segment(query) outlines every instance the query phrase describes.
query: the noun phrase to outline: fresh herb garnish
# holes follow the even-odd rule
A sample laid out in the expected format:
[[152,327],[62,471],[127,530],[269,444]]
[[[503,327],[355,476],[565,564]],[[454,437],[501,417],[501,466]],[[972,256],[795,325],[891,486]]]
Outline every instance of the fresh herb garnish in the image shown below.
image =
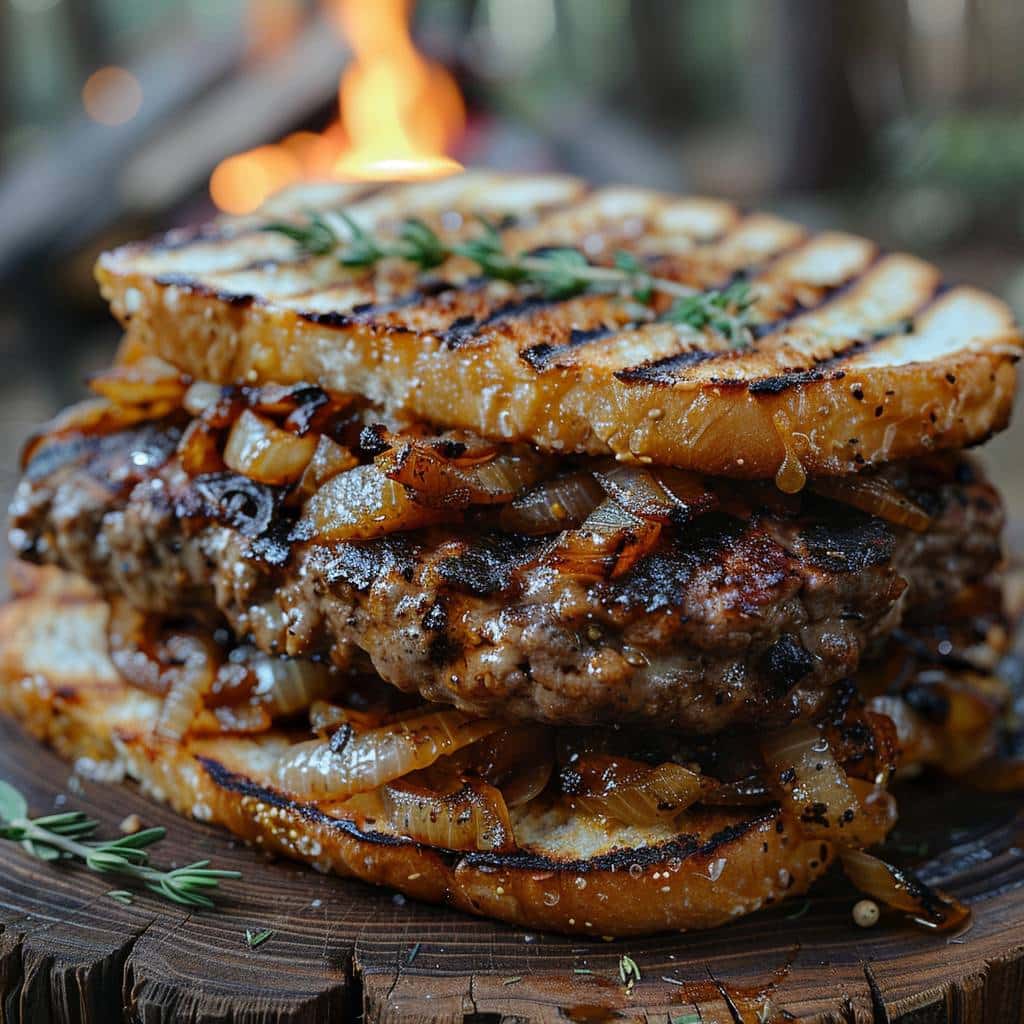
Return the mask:
[[701,1016],[696,1013],[689,1013],[670,1018],[670,1024],[703,1024]]
[[678,299],[661,319],[684,325],[698,331],[710,327],[737,346],[748,346],[752,340],[748,315],[753,299],[749,285],[744,281],[737,281],[722,290],[714,290]]
[[658,293],[677,300],[659,319],[700,331],[710,327],[739,348],[752,342],[749,319],[753,296],[747,283],[738,281],[723,289],[702,291],[667,278],[653,276],[633,253],[617,251],[613,266],[594,265],[577,248],[557,247],[516,254],[506,252],[502,237],[494,225],[480,217],[481,229],[475,237],[449,244],[419,218],[406,220],[393,241],[374,237],[348,214],[342,213],[310,214],[306,224],[275,222],[264,226],[262,230],[284,234],[309,254],[322,256],[334,253],[343,266],[365,269],[391,257],[412,263],[424,270],[435,268],[454,255],[473,262],[490,279],[536,285],[547,299],[566,299],[590,290],[617,293],[648,305]]
[[641,973],[639,968],[635,961],[628,955],[624,955],[620,958],[619,965],[619,977],[622,984],[626,986],[627,992],[631,992],[636,982],[641,981]]
[[[150,865],[148,848],[165,837],[166,830],[162,828],[145,829],[110,841],[90,840],[100,824],[79,812],[67,812],[30,819],[25,797],[12,786],[0,779],[0,839],[17,842],[29,853],[42,861],[76,860],[97,873],[115,875],[136,880],[149,890],[171,901],[184,906],[211,908],[215,905],[207,893],[217,888],[221,879],[240,879],[240,872],[209,869],[207,859],[181,868],[166,871]],[[131,893],[126,890],[113,890],[106,895],[125,903],[131,902]]]
[[245,939],[246,943],[250,949],[256,949],[273,937],[276,932],[272,929],[265,929],[257,931],[246,929],[245,934]]

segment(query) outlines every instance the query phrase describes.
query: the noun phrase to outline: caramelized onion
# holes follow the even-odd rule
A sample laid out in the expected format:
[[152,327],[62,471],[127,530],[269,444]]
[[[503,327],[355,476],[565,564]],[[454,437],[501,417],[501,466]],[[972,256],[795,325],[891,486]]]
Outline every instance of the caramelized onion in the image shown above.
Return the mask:
[[543,557],[545,563],[568,575],[597,579],[622,576],[641,558],[653,549],[660,535],[660,524],[637,517],[624,509],[615,501],[608,499],[596,507],[578,529],[566,531]]
[[501,510],[499,524],[504,531],[533,536],[555,533],[581,524],[603,498],[605,492],[591,472],[578,472],[546,481],[522,494]]
[[153,694],[164,696],[170,683],[163,673],[163,667],[157,659],[155,652],[158,641],[158,620],[138,610],[122,597],[114,594],[109,600],[109,613],[107,629],[108,651],[111,660],[118,672],[129,684]]
[[312,661],[308,659],[268,655],[259,651],[246,651],[246,666],[256,679],[251,696],[253,701],[263,706],[274,716],[294,714],[310,707],[313,702],[327,696],[335,686],[337,676],[326,663]]
[[876,516],[896,525],[903,526],[917,532],[927,531],[931,525],[931,517],[916,503],[904,495],[890,482],[882,477],[869,475],[856,475],[848,477],[814,479],[809,486],[812,490],[826,497],[852,506],[868,514]]
[[205,381],[195,381],[187,389],[182,400],[183,407],[194,416],[201,416],[221,401],[224,389],[219,385]]
[[201,710],[193,720],[189,731],[192,735],[201,736],[229,734],[244,735],[258,734],[269,730],[272,726],[272,720],[266,708],[258,706],[243,704]]
[[91,436],[105,435],[124,430],[148,420],[162,418],[174,410],[174,403],[159,402],[146,406],[123,406],[104,398],[82,400],[64,410],[37,431],[30,435],[22,450],[20,466],[24,470],[45,444],[76,434]]
[[753,774],[743,778],[720,784],[704,793],[701,799],[702,803],[717,806],[757,806],[772,802],[774,798],[766,786],[760,774]]
[[177,452],[183,469],[191,477],[221,472],[226,468],[221,454],[219,432],[201,419],[195,419],[188,425],[178,445]]
[[91,390],[117,404],[132,406],[145,405],[153,403],[169,403],[180,405],[188,385],[187,380],[171,365],[153,356],[144,356],[134,363],[118,365],[91,376],[88,382]]
[[202,707],[204,697],[211,687],[215,674],[215,659],[208,643],[195,636],[184,634],[174,634],[163,643],[175,664],[166,670],[170,684],[154,729],[156,735],[176,741],[184,737]]
[[357,467],[337,475],[320,488],[309,501],[295,530],[295,539],[333,541],[356,539],[369,539],[400,530],[408,530],[451,519],[453,512],[428,508],[414,501],[402,484],[390,479],[374,464]]
[[[1005,703],[1000,694],[989,689],[986,678],[973,672],[947,673],[943,669],[920,674],[905,696],[882,695],[872,698],[869,707],[886,716],[895,724],[903,763],[910,768],[933,764],[949,776],[959,776],[971,771],[995,751],[999,723],[1005,710]],[[909,698],[910,693],[927,699],[927,714],[915,709]]]
[[316,448],[317,440],[313,436],[300,437],[276,426],[273,422],[248,410],[244,410],[232,427],[223,455],[224,461],[232,470],[258,482],[273,485],[290,484],[301,477]]
[[797,819],[803,833],[842,844],[868,845],[880,841],[894,822],[894,805],[887,803],[885,791],[849,778],[837,762],[827,740],[814,726],[801,723],[767,734],[760,743],[767,770],[766,782],[785,809]]
[[969,918],[969,909],[950,896],[925,884],[912,873],[889,864],[877,857],[859,850],[841,848],[840,853],[844,872],[858,890],[893,908],[910,914],[917,923],[929,928],[947,930],[958,926]]
[[358,459],[350,450],[325,435],[321,435],[312,456],[301,477],[295,491],[295,500],[301,503],[309,498],[322,486],[340,473],[358,466]]
[[500,791],[480,779],[459,779],[455,787],[445,792],[439,792],[415,779],[401,779],[384,785],[381,794],[383,807],[392,827],[403,836],[424,844],[448,850],[470,851],[513,852],[516,848],[507,806]]
[[623,465],[595,474],[608,495],[629,512],[646,520],[682,525],[718,504],[714,493],[709,490],[700,474],[669,468],[648,469],[641,467]]
[[500,790],[508,807],[520,806],[535,798],[547,786],[554,769],[554,733],[550,728],[533,723],[501,729],[492,733],[454,755],[440,759],[426,774],[433,783],[435,770],[441,782],[453,775],[476,775]]
[[571,799],[575,808],[589,815],[611,818],[629,825],[645,826],[672,820],[701,798],[705,785],[699,774],[672,762],[665,762],[654,767],[627,759],[607,756],[591,755],[579,759],[569,773],[563,773],[563,785],[566,777],[571,778]]
[[476,504],[499,504],[512,501],[515,496],[541,478],[549,461],[534,449],[522,445],[481,460],[471,455],[472,462],[457,455],[446,454],[446,447],[458,449],[454,442],[415,439],[388,450],[376,458],[377,464],[389,478],[405,485],[414,495],[417,502],[432,507],[464,508]]
[[283,754],[277,769],[277,781],[283,790],[302,799],[313,800],[340,799],[369,790],[428,766],[444,755],[452,753],[502,727],[498,722],[473,718],[461,712],[448,710],[422,714],[364,732],[358,732],[349,724],[343,725],[328,741],[314,740],[295,745]]

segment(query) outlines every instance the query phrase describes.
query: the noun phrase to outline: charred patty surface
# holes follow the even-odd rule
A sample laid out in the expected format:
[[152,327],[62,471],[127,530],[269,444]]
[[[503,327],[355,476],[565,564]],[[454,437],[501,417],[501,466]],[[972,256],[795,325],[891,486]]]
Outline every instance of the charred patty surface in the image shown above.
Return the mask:
[[950,594],[988,573],[999,559],[1000,504],[995,493],[967,461],[890,469],[934,519],[928,532],[918,534],[813,495],[743,511],[716,511],[662,534],[657,547],[618,578],[595,581],[560,572],[540,557],[548,540],[507,534],[482,522],[428,528],[367,541],[292,544],[288,541],[293,515],[273,489],[225,472],[189,479],[173,456],[178,427],[167,424],[47,445],[28,467],[12,508],[12,542],[20,556],[73,569],[149,611],[172,615],[185,611],[225,622],[268,652],[329,655],[340,664],[369,660],[382,677],[402,689],[479,712],[575,724],[645,720],[706,733],[739,722],[781,722],[818,706],[830,685],[854,671],[868,646],[908,617],[934,615]]

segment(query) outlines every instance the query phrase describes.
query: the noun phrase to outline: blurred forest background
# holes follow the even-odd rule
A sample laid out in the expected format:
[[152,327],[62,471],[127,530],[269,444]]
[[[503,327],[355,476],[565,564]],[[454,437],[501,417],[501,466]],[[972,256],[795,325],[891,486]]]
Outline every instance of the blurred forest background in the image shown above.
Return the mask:
[[[845,227],[938,261],[953,279],[967,279],[1001,293],[1024,316],[1024,13],[1022,0],[420,0],[412,14],[412,35],[421,53],[449,72],[465,103],[449,149],[463,163],[511,169],[564,169],[591,177],[731,197],[821,225]],[[347,134],[338,120],[338,81],[352,55],[341,0],[0,0],[0,496],[6,497],[16,474],[16,452],[31,427],[80,394],[82,376],[110,359],[118,336],[92,281],[91,267],[100,249],[174,225],[202,220],[220,208],[246,210],[279,183],[330,173]],[[989,455],[1018,518],[1024,517],[1023,422],[991,445]],[[350,8],[384,0],[351,0]]]

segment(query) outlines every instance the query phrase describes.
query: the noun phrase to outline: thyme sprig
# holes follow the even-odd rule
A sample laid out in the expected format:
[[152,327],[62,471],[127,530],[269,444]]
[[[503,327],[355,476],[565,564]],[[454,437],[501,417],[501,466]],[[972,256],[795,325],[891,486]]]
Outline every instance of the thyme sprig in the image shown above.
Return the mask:
[[[92,840],[100,824],[79,811],[67,812],[30,819],[26,799],[17,789],[0,779],[0,839],[17,842],[29,853],[42,861],[77,860],[94,872],[119,876],[139,882],[147,889],[175,903],[190,907],[212,908],[214,904],[209,894],[218,887],[220,880],[241,878],[240,872],[208,868],[209,860],[202,860],[180,868],[165,870],[150,865],[148,848],[163,839],[166,833],[165,828],[149,828],[110,841]],[[109,894],[123,902],[131,895],[125,890],[115,890]]]
[[615,254],[613,267],[593,264],[577,248],[554,247],[513,254],[506,251],[500,231],[486,219],[479,218],[481,229],[475,237],[448,244],[423,221],[412,217],[403,222],[396,238],[387,241],[373,236],[345,212],[319,214],[309,213],[307,223],[276,222],[264,225],[263,230],[282,234],[294,241],[304,252],[318,256],[335,254],[342,265],[352,268],[368,268],[385,259],[399,259],[429,271],[455,255],[474,263],[483,275],[493,279],[538,286],[546,298],[565,299],[592,290],[623,294],[648,305],[658,293],[674,299],[672,306],[657,319],[699,331],[710,327],[739,347],[752,341],[749,315],[754,298],[747,283],[740,280],[721,290],[702,291],[670,279],[652,275],[634,254],[621,250]]

